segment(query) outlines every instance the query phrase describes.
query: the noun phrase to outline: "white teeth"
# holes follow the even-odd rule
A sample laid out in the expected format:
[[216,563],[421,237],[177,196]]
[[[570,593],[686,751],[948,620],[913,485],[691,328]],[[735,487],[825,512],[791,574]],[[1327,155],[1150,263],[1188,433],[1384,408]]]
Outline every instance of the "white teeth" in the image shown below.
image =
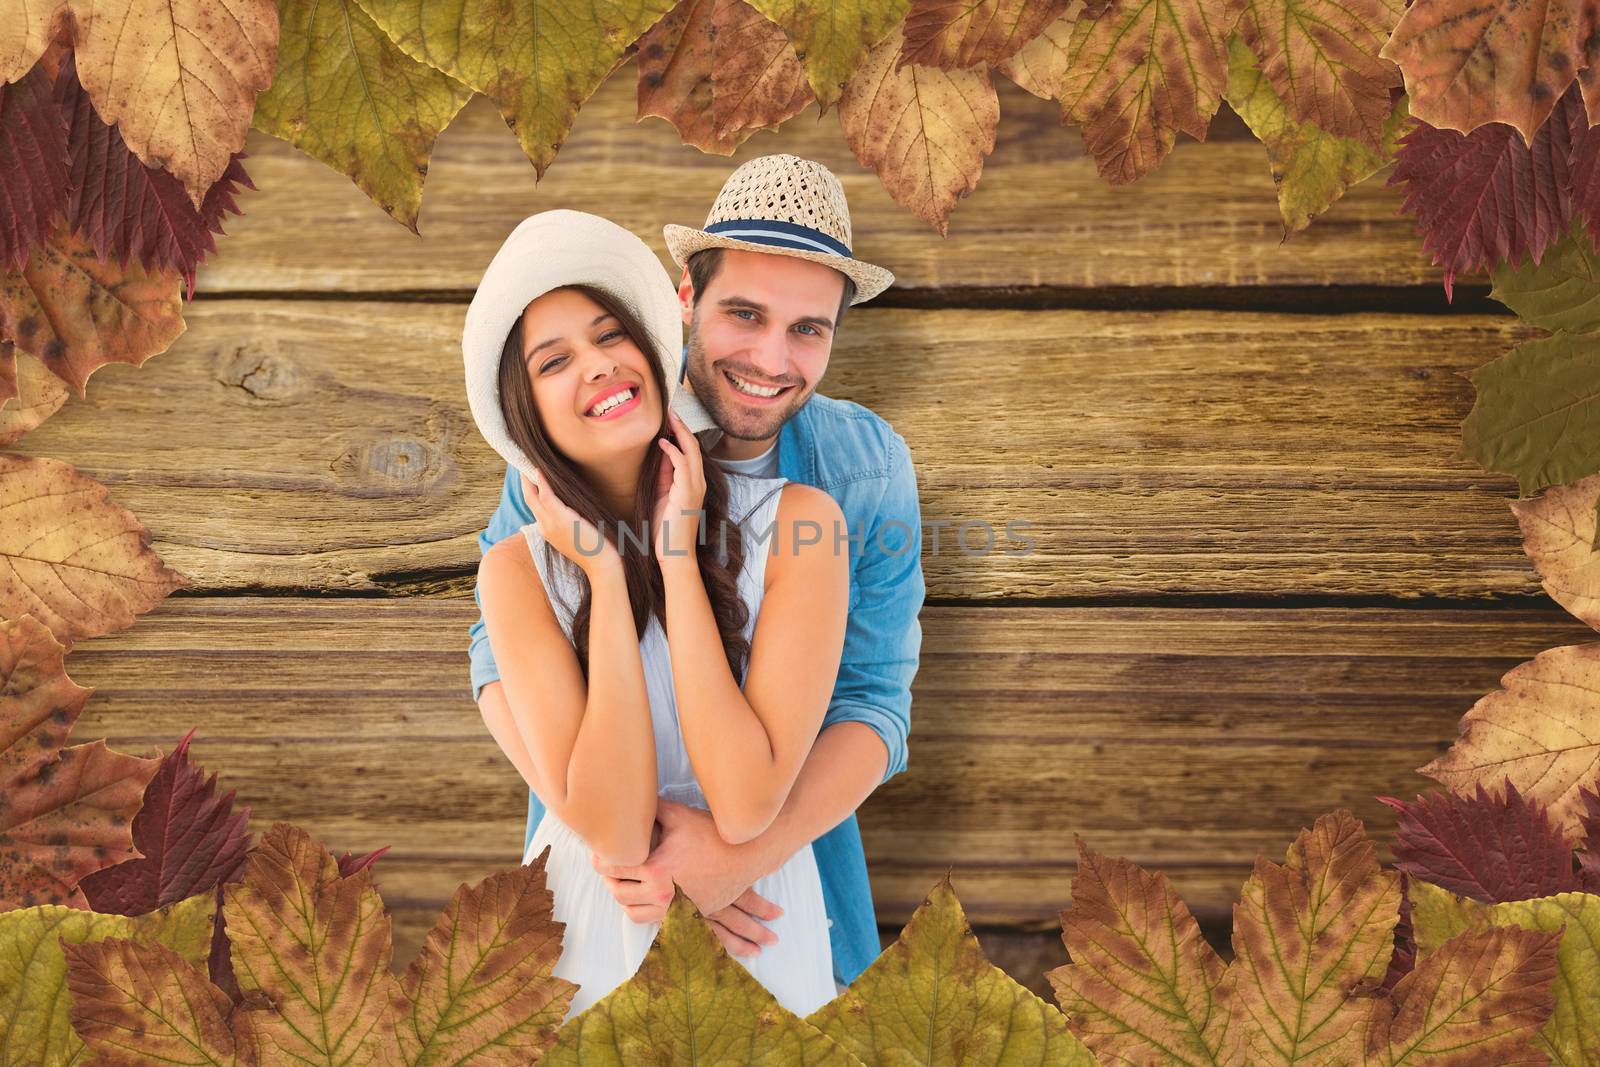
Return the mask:
[[613,408],[633,398],[635,392],[631,389],[626,389],[608,398],[590,412],[592,418],[603,415]]
[[769,398],[777,395],[785,387],[761,387],[748,382],[730,373],[729,377],[740,391],[752,395]]

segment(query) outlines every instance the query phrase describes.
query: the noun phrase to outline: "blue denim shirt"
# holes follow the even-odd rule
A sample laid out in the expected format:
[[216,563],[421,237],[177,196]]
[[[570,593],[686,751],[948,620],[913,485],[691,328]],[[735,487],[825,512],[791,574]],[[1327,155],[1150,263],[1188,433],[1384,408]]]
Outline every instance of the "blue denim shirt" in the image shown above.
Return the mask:
[[[865,723],[881,737],[888,751],[885,780],[906,768],[912,681],[919,661],[921,630],[918,617],[926,594],[921,567],[921,524],[916,482],[907,445],[887,422],[859,404],[815,394],[781,429],[778,448],[779,472],[784,478],[824,489],[840,504],[852,543],[838,547],[851,553],[849,609],[840,668],[823,726],[850,721]],[[851,983],[879,954],[877,924],[857,818],[853,814],[813,842],[830,929],[835,976],[843,984]],[[533,521],[523,497],[519,472],[508,464],[500,503],[479,539],[480,552]],[[485,684],[499,678],[482,616],[469,629],[473,702]],[[530,789],[524,852],[546,807]]]

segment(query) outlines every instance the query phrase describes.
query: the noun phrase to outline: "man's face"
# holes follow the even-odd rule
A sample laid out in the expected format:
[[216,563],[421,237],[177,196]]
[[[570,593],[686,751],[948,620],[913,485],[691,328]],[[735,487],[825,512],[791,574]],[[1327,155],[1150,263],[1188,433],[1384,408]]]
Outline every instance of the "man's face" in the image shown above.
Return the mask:
[[783,255],[725,249],[718,272],[695,303],[686,270],[679,291],[687,328],[687,376],[694,394],[721,429],[732,439],[763,440],[771,437],[807,402],[826,370],[845,279],[841,273],[826,265]]

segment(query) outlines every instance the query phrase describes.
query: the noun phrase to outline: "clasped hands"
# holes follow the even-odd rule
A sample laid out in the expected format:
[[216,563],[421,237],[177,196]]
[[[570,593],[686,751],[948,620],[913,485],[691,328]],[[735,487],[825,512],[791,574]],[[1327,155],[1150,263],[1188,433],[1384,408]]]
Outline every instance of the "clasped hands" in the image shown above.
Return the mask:
[[674,883],[681,886],[732,955],[757,955],[763,945],[777,942],[777,935],[761,922],[781,916],[783,909],[752,891],[753,882],[773,870],[758,840],[736,845],[722,840],[708,811],[659,797],[651,851],[644,865],[622,866],[603,863],[591,852],[592,866],[604,877],[607,888],[633,921],[643,924],[662,920],[674,895]]

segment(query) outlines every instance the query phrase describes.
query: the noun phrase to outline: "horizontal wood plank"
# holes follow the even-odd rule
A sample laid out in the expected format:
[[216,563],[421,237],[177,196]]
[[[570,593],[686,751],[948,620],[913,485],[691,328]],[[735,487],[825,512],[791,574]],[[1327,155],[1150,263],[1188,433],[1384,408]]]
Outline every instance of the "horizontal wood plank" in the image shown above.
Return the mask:
[[[1393,821],[1377,794],[1409,796],[1435,787],[1413,770],[1453,741],[1460,715],[1518,661],[1593,634],[1558,610],[1245,609],[931,607],[924,612],[923,655],[914,689],[909,769],[880,788],[859,812],[881,922],[901,924],[947,869],[973,922],[1047,928],[1069,900],[1077,833],[1093,848],[1165,870],[1200,915],[1224,916],[1257,852],[1280,858],[1298,829],[1334,807],[1350,807],[1386,848]],[[470,698],[465,632],[476,611],[470,599],[261,598],[173,596],[128,631],[79,644],[67,661],[72,678],[95,689],[71,737],[146,755],[169,749],[193,726],[192,757],[249,808],[256,833],[282,818],[303,826],[336,850],[393,847],[380,862],[379,883],[390,903],[437,912],[456,887],[519,860],[527,789],[484,729]]]
[[654,117],[635,123],[634,67],[620,69],[583,107],[571,133],[537,189],[534,171],[496,110],[483,96],[472,101],[439,139],[428,172],[416,235],[390,219],[341,175],[268,135],[251,131],[245,164],[258,190],[239,197],[245,216],[226,220],[227,235],[197,277],[198,294],[292,290],[345,294],[416,290],[472,291],[493,254],[518,221],[533,212],[566,207],[602,214],[647,239],[670,268],[660,230],[665,223],[701,224],[722,182],[737,164],[761,154],[788,152],[819,160],[837,173],[851,203],[854,254],[892,269],[900,289],[1439,285],[1441,274],[1427,262],[1411,220],[1398,214],[1402,195],[1380,175],[1358,185],[1307,230],[1285,241],[1265,151],[1254,139],[1226,139],[1243,127],[1220,116],[1204,145],[1184,138],[1160,168],[1132,186],[1113,187],[1099,177],[1076,129],[1061,126],[1059,105],[1033,98],[999,77],[1002,123],[974,194],[958,203],[946,238],[892,200],[877,178],[851,156],[833,111],[819,121],[814,107],[773,132],[755,135],[732,157],[711,156],[682,145],[668,123]]
[[[1322,317],[1208,312],[946,311],[897,309],[859,312],[831,362],[821,392],[867,404],[907,438],[919,480],[928,596],[967,599],[1170,595],[1468,597],[1538,592],[1507,503],[1516,483],[1454,457],[1473,392],[1463,373],[1498,356],[1531,332],[1511,318],[1364,314]],[[141,369],[112,364],[93,376],[85,402],[73,402],[21,442],[21,451],[67,460],[100,480],[151,529],[156,550],[201,590],[469,593],[476,574],[477,539],[496,503],[506,466],[477,433],[462,387],[459,305],[240,299],[192,306],[187,333]],[[1005,537],[1010,522],[1032,542]]]

